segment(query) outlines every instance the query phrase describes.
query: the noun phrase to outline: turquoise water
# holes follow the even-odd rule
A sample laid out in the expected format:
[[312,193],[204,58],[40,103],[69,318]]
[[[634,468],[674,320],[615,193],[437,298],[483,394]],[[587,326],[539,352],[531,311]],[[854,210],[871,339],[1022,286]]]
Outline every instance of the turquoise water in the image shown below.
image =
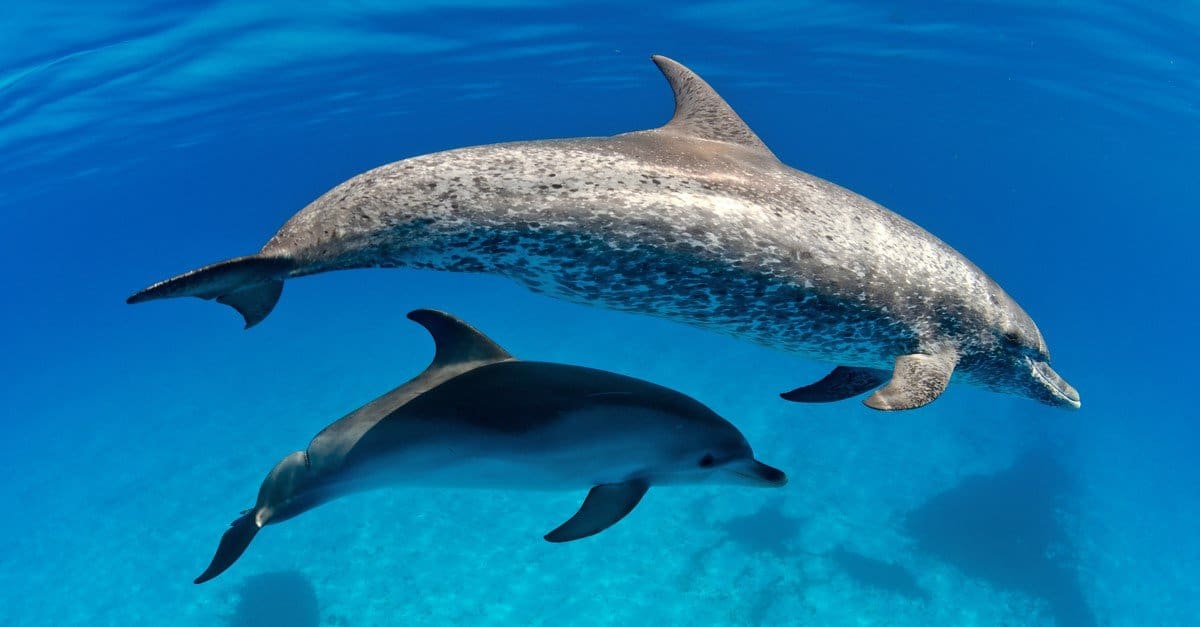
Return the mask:
[[[0,486],[0,623],[7,625],[745,624],[892,625],[1187,625],[1200,616],[1195,408],[1194,249],[1200,156],[1200,10],[1189,3],[911,3],[903,6],[867,2],[587,4],[468,2],[306,4],[207,2],[8,3],[0,16],[0,213],[5,419]],[[658,319],[594,309],[537,296],[499,278],[390,270],[331,273],[291,282],[272,317],[248,332],[227,308],[188,299],[127,307],[128,293],[179,271],[256,250],[295,210],[354,173],[410,155],[494,141],[607,134],[660,125],[671,113],[670,93],[647,56],[672,55],[709,79],[783,161],[872,197],[944,239],[996,278],[1036,318],[1054,353],[1054,367],[1081,391],[1084,407],[1074,414],[961,386],[921,411],[881,415],[854,401],[813,407],[782,402],[776,394],[820,377],[829,366]],[[791,484],[776,492],[721,486],[654,489],[628,519],[590,540],[553,546],[539,537],[574,512],[583,494],[399,489],[348,498],[264,531],[233,569],[207,585],[193,585],[229,521],[251,503],[265,471],[331,421],[416,374],[432,356],[432,343],[403,314],[419,306],[446,309],[470,321],[520,357],[588,365],[646,378],[695,396],[739,426],[763,460],[789,471]]]

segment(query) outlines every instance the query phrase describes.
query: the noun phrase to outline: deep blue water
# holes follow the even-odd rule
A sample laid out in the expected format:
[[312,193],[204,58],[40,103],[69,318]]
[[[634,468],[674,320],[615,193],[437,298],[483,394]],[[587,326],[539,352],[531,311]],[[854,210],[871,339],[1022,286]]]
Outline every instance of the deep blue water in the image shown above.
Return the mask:
[[[1195,460],[1195,237],[1200,199],[1200,8],[1189,2],[796,2],[570,4],[531,2],[325,3],[113,2],[6,3],[0,14],[0,205],[4,418],[0,488],[0,624],[259,625],[263,612],[302,625],[435,624],[1043,624],[1200,625],[1199,469]],[[227,308],[189,299],[127,307],[123,298],[148,283],[206,263],[255,251],[294,211],[351,174],[406,156],[494,141],[608,134],[657,126],[670,117],[671,94],[647,56],[664,53],[689,65],[712,83],[782,160],[877,200],[952,244],[998,280],[1037,320],[1054,353],[1054,367],[1081,391],[1084,409],[1074,414],[959,386],[922,410],[885,416],[852,401],[820,407],[784,403],[776,394],[819,377],[828,366],[657,319],[603,311],[540,297],[498,278],[391,270],[332,273],[290,282],[275,313],[248,332]],[[265,531],[231,572],[204,586],[192,585],[228,522],[251,502],[264,472],[329,422],[417,373],[431,357],[431,343],[403,314],[417,307],[441,307],[470,321],[520,356],[600,367],[646,378],[696,396],[741,427],[762,459],[788,470],[792,483],[775,493],[717,486],[655,489],[627,520],[587,542],[550,546],[539,537],[572,513],[582,495],[400,489],[347,499]]]

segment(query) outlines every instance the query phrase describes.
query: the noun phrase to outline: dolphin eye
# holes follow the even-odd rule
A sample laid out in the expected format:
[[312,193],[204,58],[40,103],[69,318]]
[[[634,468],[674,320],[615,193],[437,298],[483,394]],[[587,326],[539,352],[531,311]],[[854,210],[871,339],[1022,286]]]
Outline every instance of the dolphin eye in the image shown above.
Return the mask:
[[707,454],[701,458],[698,465],[702,468],[708,468],[712,467],[715,463],[715,459],[712,454]]

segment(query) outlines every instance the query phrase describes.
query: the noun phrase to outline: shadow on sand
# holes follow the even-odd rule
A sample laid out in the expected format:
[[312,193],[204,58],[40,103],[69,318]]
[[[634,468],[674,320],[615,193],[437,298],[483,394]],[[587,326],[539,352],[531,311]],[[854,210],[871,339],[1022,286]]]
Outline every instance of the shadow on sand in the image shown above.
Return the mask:
[[749,554],[768,554],[785,561],[800,559],[827,559],[852,581],[861,586],[879,589],[913,600],[929,600],[929,593],[920,587],[912,573],[899,565],[872,558],[840,547],[826,553],[815,553],[802,549],[798,535],[807,522],[805,518],[789,515],[784,509],[784,499],[778,498],[766,503],[753,513],[733,517],[722,524],[723,538],[705,553],[723,544],[728,543]]
[[878,589],[896,594],[911,600],[929,601],[931,595],[920,586],[912,572],[897,564],[881,560],[848,550],[843,547],[839,547],[826,554],[845,574],[860,585]]
[[320,611],[315,591],[310,581],[300,573],[291,571],[255,575],[248,578],[239,590],[239,601],[228,623],[232,627],[272,627],[276,626],[299,627],[317,627],[320,623]]
[[782,558],[788,558],[801,529],[806,522],[804,518],[791,516],[783,510],[784,499],[776,498],[750,514],[733,517],[720,526],[724,534],[723,542],[730,542],[747,553],[767,553]]
[[1072,490],[1072,481],[1047,446],[1025,453],[1011,468],[993,475],[970,477],[951,489],[934,497],[908,515],[905,528],[921,551],[954,565],[968,576],[985,580],[997,587],[1018,591],[1043,599],[1060,627],[1095,626],[1095,619],[1082,594],[1075,571],[1063,562],[1072,554],[1070,538],[1059,524],[1055,509]]

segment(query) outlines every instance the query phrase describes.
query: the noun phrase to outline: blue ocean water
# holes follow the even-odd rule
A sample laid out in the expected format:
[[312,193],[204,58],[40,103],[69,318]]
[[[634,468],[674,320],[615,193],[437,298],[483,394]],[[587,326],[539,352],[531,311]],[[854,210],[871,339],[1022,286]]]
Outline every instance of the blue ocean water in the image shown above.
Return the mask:
[[[1200,625],[1200,551],[1193,320],[1200,136],[1200,8],[1190,2],[855,2],[555,3],[532,1],[252,3],[111,0],[103,3],[6,3],[0,15],[0,191],[4,420],[0,490],[0,623],[7,625],[316,625],[465,624]],[[606,134],[658,126],[671,114],[671,94],[647,56],[664,53],[690,65],[716,87],[782,160],[879,201],[946,240],[997,279],[1036,318],[1054,353],[1054,367],[1081,391],[1084,409],[1071,413],[960,386],[920,411],[880,415],[853,401],[817,407],[785,403],[776,394],[821,376],[828,366],[659,319],[605,311],[541,297],[496,277],[385,270],[331,273],[290,282],[272,317],[248,332],[229,309],[189,299],[127,307],[124,297],[154,280],[256,249],[294,212],[349,175],[405,156],[495,141]],[[264,472],[328,423],[417,373],[431,358],[432,344],[403,314],[419,306],[446,309],[472,322],[519,356],[587,365],[642,377],[696,396],[741,427],[763,460],[788,470],[792,483],[778,492],[721,486],[654,489],[628,519],[590,540],[551,546],[539,537],[574,512],[583,494],[396,489],[346,499],[264,531],[233,569],[205,586],[192,585],[229,521],[252,502]]]

